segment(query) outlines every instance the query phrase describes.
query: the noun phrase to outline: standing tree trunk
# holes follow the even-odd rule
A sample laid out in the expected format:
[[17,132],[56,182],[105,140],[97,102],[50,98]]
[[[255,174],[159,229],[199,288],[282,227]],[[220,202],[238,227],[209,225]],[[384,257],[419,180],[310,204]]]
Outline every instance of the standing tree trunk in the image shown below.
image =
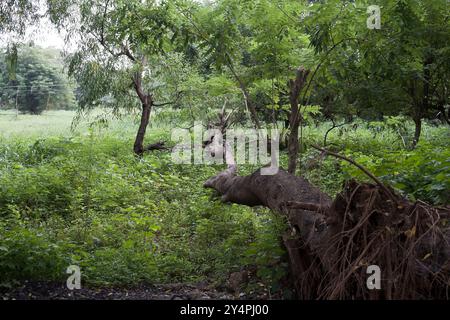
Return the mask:
[[[142,104],[142,109],[140,125],[137,133],[134,145],[134,153],[139,156],[143,154],[144,150],[144,146],[143,146],[146,130],[149,123],[150,119],[151,110],[153,105],[153,99],[151,94],[145,93],[142,84],[142,70],[136,72],[133,78],[133,85],[136,92]],[[146,65],[146,60],[144,57],[142,61],[142,66]]]
[[142,110],[141,119],[138,131],[136,137],[134,145],[134,153],[137,155],[142,155],[144,151],[144,140],[146,132],[147,127],[149,123],[151,111],[151,104],[147,103],[143,104],[142,105]]
[[[412,146],[413,150],[417,145],[420,139],[422,128],[422,119],[426,114],[429,108],[430,104],[430,91],[431,75],[430,66],[434,61],[433,57],[429,56],[424,60],[423,64],[424,72],[424,76],[422,82],[423,91],[421,99],[415,103],[416,107],[415,116],[414,114],[415,132]],[[413,97],[416,97],[416,95],[413,91]]]
[[256,129],[260,129],[261,127],[257,114],[257,112],[254,104],[251,98],[246,85],[245,84],[236,72],[233,66],[233,62],[228,54],[226,59],[228,68],[229,68],[235,79],[238,83],[241,90],[243,94],[246,106],[250,113],[251,119]]
[[299,150],[299,142],[298,138],[299,132],[299,127],[301,123],[302,119],[299,108],[299,97],[302,90],[304,86],[306,79],[309,74],[309,70],[307,70],[300,66],[296,73],[296,78],[293,80],[289,80],[288,85],[290,89],[290,97],[289,97],[291,109],[289,119],[290,133],[288,141],[288,155],[289,157],[288,172],[294,175],[297,167],[298,154]]
[[417,145],[420,139],[422,127],[422,121],[421,116],[418,116],[414,118],[415,127],[414,140],[413,138],[412,148],[414,149]]
[[[288,165],[288,172],[292,174],[295,174],[296,169],[297,165],[299,148],[299,138],[298,140],[300,120],[299,121],[293,120],[295,121],[290,121],[290,132],[288,140],[288,158],[289,156]],[[292,115],[295,113],[291,113],[290,119],[291,118],[295,117]]]

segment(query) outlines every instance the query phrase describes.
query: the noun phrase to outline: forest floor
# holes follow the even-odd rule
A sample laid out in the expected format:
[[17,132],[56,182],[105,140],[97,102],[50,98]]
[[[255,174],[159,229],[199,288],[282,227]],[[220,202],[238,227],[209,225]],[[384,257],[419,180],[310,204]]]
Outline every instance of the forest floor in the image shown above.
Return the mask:
[[232,294],[225,289],[218,290],[210,286],[206,283],[184,284],[143,285],[136,287],[98,287],[84,288],[71,290],[67,289],[66,285],[60,282],[26,282],[21,285],[11,290],[0,291],[0,295],[3,300],[83,300],[87,299],[92,300],[207,300],[211,299],[218,300],[225,299],[229,300],[238,299],[268,299],[263,295],[259,295],[249,296],[243,293]]

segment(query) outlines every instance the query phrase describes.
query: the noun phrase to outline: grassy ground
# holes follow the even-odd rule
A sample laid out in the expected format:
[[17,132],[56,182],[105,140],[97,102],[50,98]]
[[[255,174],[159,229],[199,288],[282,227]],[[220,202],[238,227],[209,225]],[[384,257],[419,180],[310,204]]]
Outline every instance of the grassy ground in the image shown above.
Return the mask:
[[[229,274],[246,268],[252,272],[252,281],[245,289],[246,293],[264,292],[268,295],[279,294],[279,282],[286,273],[287,265],[281,258],[284,252],[279,243],[279,235],[283,229],[283,222],[265,209],[223,204],[211,198],[211,192],[202,188],[204,181],[221,170],[221,166],[176,165],[171,161],[170,152],[156,151],[137,160],[131,152],[136,125],[133,117],[109,121],[107,128],[100,120],[93,126],[89,125],[93,119],[103,119],[98,112],[89,119],[82,119],[74,131],[70,129],[74,113],[67,111],[48,112],[41,116],[20,115],[17,119],[14,112],[1,111],[0,116],[0,285],[13,287],[21,280],[65,280],[67,266],[74,264],[81,266],[83,281],[89,285],[136,285],[142,283],[207,282],[218,285],[226,283]],[[361,122],[358,126],[333,131],[329,136],[330,147],[350,156],[405,194],[437,204],[449,203],[450,171],[449,129],[426,126],[420,146],[414,151],[405,150],[401,139],[394,129],[368,127]],[[343,181],[352,176],[362,179],[367,178],[349,165],[335,159],[319,160],[317,152],[305,146],[299,172],[332,196],[339,190]],[[328,124],[304,127],[304,143],[321,143]],[[147,143],[170,138],[170,129],[156,120],[147,137]],[[241,174],[250,173],[255,167],[242,166]],[[287,158],[283,153],[282,162]]]
[[[88,115],[81,116],[79,122],[73,122],[77,114],[73,111],[67,111],[63,110],[55,111],[47,111],[38,116],[27,114],[22,114],[16,115],[16,112],[12,110],[4,110],[0,112],[0,137],[12,139],[21,137],[30,139],[41,138],[56,136],[69,136],[79,134],[86,134],[89,125],[96,120],[104,118],[102,115],[107,115],[102,112],[95,111]],[[109,119],[109,127],[111,131],[123,132],[127,135],[133,133],[133,117],[130,116],[121,121]]]
[[[155,152],[137,160],[131,152],[135,127],[132,119],[111,122],[109,128],[96,127],[91,128],[84,122],[73,133],[69,129],[73,112],[51,112],[39,117],[21,116],[16,120],[11,114],[2,113],[0,123],[0,225],[0,282],[5,286],[14,286],[17,280],[54,280],[67,278],[65,271],[68,265],[75,264],[81,267],[84,282],[91,285],[131,285],[141,283],[162,283],[206,281],[217,284],[225,283],[229,273],[240,270],[245,266],[258,264],[258,281],[248,287],[249,292],[268,288],[285,273],[286,265],[278,261],[283,252],[279,247],[278,235],[282,224],[265,209],[254,210],[236,205],[224,205],[210,199],[211,193],[202,187],[205,180],[216,173],[221,167],[173,165],[169,152]],[[153,128],[147,138],[148,142],[156,141],[163,137],[168,138],[171,131]]]

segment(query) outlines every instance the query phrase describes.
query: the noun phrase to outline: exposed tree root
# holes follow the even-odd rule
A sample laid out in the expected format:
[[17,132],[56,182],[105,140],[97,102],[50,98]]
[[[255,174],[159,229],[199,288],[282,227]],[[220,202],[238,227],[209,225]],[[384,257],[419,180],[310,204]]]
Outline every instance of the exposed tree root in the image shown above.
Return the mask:
[[[358,183],[352,180],[346,183],[343,190],[332,203],[330,198],[301,177],[294,176],[282,170],[272,176],[262,176],[259,170],[249,176],[241,177],[236,175],[235,165],[207,181],[205,187],[212,188],[222,195],[222,200],[251,206],[262,205],[286,216],[292,229],[282,237],[289,256],[294,284],[299,298],[304,299],[450,299],[450,228],[448,218],[450,210],[446,208],[435,208],[420,201],[412,203],[398,195],[390,188],[382,184]],[[381,270],[381,290],[369,290],[365,282],[369,276],[366,272],[369,265],[378,265]]]
[[[320,265],[323,271],[317,293],[317,298],[334,299],[428,299],[432,298],[449,299],[450,275],[450,229],[446,220],[441,219],[439,210],[421,202],[412,203],[398,196],[396,206],[379,186],[351,181],[346,184],[343,192],[337,196],[327,214],[330,220],[330,231],[319,249],[312,253],[320,258]],[[368,290],[366,284],[367,276],[366,271],[368,265],[378,265],[382,271],[381,290]]]

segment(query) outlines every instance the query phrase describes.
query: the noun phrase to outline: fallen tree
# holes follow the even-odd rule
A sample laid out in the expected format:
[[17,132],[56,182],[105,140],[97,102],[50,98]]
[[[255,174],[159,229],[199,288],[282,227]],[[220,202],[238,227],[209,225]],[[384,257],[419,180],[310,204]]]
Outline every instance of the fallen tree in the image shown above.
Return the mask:
[[[286,217],[290,228],[282,237],[288,254],[292,277],[298,298],[303,299],[450,299],[450,242],[449,209],[433,207],[420,201],[411,202],[377,180],[375,184],[348,181],[341,192],[334,200],[301,177],[295,176],[281,169],[274,175],[261,175],[260,169],[248,176],[238,176],[236,166],[229,151],[225,150],[228,168],[205,182],[204,187],[216,190],[222,197],[222,201],[251,206],[264,206]],[[369,290],[366,284],[368,276],[366,268],[371,265],[378,265],[381,270],[381,290]]]

